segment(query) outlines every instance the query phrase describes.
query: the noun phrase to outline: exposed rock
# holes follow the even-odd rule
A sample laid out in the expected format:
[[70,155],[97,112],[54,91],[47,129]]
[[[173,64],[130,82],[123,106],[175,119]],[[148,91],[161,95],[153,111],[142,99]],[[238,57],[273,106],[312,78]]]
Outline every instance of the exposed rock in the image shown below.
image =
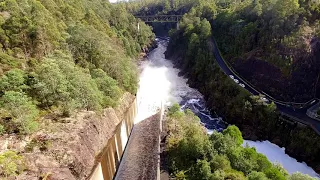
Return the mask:
[[30,136],[26,136],[22,138],[22,139],[14,135],[2,135],[4,136],[0,136],[0,153],[1,153],[10,149],[14,149],[14,150],[19,152],[23,152],[27,144],[27,143],[31,141]]
[[[49,123],[50,119],[45,118],[40,122],[46,122],[41,124],[40,128],[41,130],[32,135],[25,140],[19,140],[14,137],[7,137],[0,140],[1,146],[2,144],[0,151],[8,149],[9,144],[15,144],[9,148],[19,152],[24,156],[26,166],[26,170],[15,179],[23,179],[34,180],[45,177],[49,178],[51,180],[63,180],[61,179],[71,180],[75,179],[79,180],[88,178],[96,162],[96,157],[103,149],[108,141],[108,139],[112,137],[116,127],[121,121],[125,113],[132,104],[135,98],[132,94],[126,93],[122,98],[118,107],[114,109],[110,108],[105,109],[100,113],[89,111],[83,111],[77,112],[74,116]],[[26,144],[30,143],[32,138],[36,143],[47,142],[45,151],[40,148],[32,148],[31,152],[26,152],[25,150]]]

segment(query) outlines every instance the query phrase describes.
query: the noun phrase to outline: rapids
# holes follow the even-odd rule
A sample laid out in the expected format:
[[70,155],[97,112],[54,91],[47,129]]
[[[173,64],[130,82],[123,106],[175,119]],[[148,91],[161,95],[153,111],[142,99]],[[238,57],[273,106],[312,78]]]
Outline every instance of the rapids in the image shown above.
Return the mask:
[[[221,131],[228,125],[216,114],[211,114],[209,110],[205,106],[205,101],[203,96],[195,89],[189,87],[187,83],[187,79],[178,75],[179,71],[178,69],[174,68],[172,62],[166,59],[164,53],[166,51],[167,39],[157,39],[158,43],[158,47],[151,52],[146,59],[140,66],[141,70],[138,93],[137,92],[138,113],[135,120],[135,124],[158,112],[159,109],[163,106],[167,107],[175,103],[180,104],[182,110],[189,108],[200,118],[201,122],[207,129],[209,134],[213,132],[213,130]],[[295,159],[285,154],[284,149],[279,147],[278,146],[267,141],[262,142],[244,141],[251,147],[255,147],[257,151],[267,156],[270,161],[280,163],[290,174],[298,171],[314,177],[319,177],[319,175],[311,168],[304,163],[297,162]]]

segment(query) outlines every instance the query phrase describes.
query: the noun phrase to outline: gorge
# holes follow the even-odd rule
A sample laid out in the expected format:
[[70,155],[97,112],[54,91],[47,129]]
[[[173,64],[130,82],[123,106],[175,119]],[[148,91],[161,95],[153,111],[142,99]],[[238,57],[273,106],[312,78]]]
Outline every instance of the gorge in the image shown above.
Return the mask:
[[[138,93],[138,109],[144,112],[150,113],[145,115],[146,118],[157,112],[157,109],[161,107],[161,102],[168,106],[169,106],[175,103],[179,103],[182,110],[191,109],[201,120],[201,124],[206,127],[209,134],[211,134],[213,130],[221,131],[227,127],[227,125],[219,115],[212,113],[206,106],[204,96],[198,91],[190,87],[187,82],[187,79],[179,75],[180,70],[175,68],[173,64],[170,60],[166,59],[164,54],[166,50],[168,41],[164,38],[158,37],[158,47],[151,52],[141,66],[142,71],[140,75],[140,81]],[[302,173],[308,174],[313,177],[319,177],[318,174],[304,163],[300,163],[286,154],[283,149],[267,141],[263,142],[253,141],[244,141],[250,146],[255,147],[257,151],[262,153],[268,157],[270,161],[275,162],[273,163],[279,162],[284,168],[288,170],[290,174],[298,171]]]
[[[310,180],[319,177],[320,169],[320,123],[316,119],[308,120],[309,124],[299,120],[306,117],[306,107],[296,106],[300,102],[311,100],[309,106],[319,103],[320,51],[320,4],[313,0],[140,0],[114,3],[103,0],[2,0],[0,7],[0,179],[96,179],[103,177],[109,180],[114,177],[134,127],[141,125],[138,129],[141,136],[133,135],[134,142],[128,146],[136,158],[142,157],[141,166],[130,159],[126,159],[135,169],[138,180],[143,179],[141,175],[147,167],[154,178],[158,159],[158,147],[160,140],[165,147],[163,152],[167,154],[170,178],[184,179],[291,180]],[[158,110],[166,106],[163,139],[159,136],[162,114]],[[259,94],[263,91],[282,101],[291,102],[283,104]],[[230,69],[235,69],[238,73],[228,73],[221,67],[221,62]],[[152,151],[152,163],[144,163],[144,157],[149,157],[148,151]],[[158,18],[145,20],[144,16],[170,17],[166,19]],[[289,109],[293,118],[284,116],[283,112]],[[246,81],[253,84],[254,88],[248,88]],[[222,52],[220,58],[216,56],[218,49]],[[153,139],[148,136],[147,130],[153,134]],[[165,37],[157,37],[155,43],[155,33]],[[141,145],[144,138],[148,141]],[[130,171],[124,177],[130,177]],[[280,165],[270,163],[277,161]],[[252,89],[262,90],[253,92]],[[313,114],[317,113],[317,106]],[[295,171],[311,175],[304,175]]]

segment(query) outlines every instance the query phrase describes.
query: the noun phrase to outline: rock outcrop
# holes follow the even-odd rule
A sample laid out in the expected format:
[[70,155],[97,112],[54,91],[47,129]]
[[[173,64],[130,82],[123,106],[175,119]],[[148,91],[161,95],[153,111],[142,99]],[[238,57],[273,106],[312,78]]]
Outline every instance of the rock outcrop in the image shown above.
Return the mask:
[[48,117],[41,118],[41,126],[39,131],[27,137],[20,139],[14,136],[3,136],[0,140],[0,152],[5,151],[10,149],[19,152],[24,158],[26,170],[15,179],[21,179],[36,180],[47,177],[52,180],[65,179],[70,180],[74,179],[79,180],[88,178],[92,170],[97,162],[96,158],[103,150],[107,143],[109,138],[113,136],[116,126],[120,123],[129,107],[133,104],[135,97],[129,93],[125,93],[121,100],[117,108],[108,108],[99,113],[91,111],[82,111],[78,112],[69,118],[63,118],[55,119]]

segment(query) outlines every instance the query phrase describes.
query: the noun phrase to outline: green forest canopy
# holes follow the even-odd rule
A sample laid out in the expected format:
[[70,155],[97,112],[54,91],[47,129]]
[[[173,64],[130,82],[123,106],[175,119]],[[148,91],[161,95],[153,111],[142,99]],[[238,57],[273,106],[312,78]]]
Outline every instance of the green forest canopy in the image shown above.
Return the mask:
[[127,91],[135,95],[137,88],[137,73],[135,59],[141,51],[146,50],[154,38],[151,28],[140,22],[140,32],[137,28],[138,20],[128,13],[122,5],[112,5],[106,0],[73,0],[69,1],[51,0],[1,0],[0,6],[0,133],[15,133],[24,134],[32,132],[37,129],[37,118],[44,112],[54,111],[67,116],[76,109],[99,110],[103,108],[116,105],[123,92]]
[[264,155],[257,153],[255,148],[251,148],[247,146],[243,147],[243,139],[240,130],[235,126],[230,126],[221,133],[215,132],[209,136],[204,128],[200,123],[199,118],[193,114],[189,109],[184,112],[180,112],[180,108],[177,104],[172,107],[169,110],[167,118],[167,129],[169,134],[166,140],[167,153],[168,153],[169,168],[171,175],[178,180],[222,180],[226,179],[241,180],[315,180],[315,178],[299,173],[295,173],[291,175],[279,164],[272,164]]

